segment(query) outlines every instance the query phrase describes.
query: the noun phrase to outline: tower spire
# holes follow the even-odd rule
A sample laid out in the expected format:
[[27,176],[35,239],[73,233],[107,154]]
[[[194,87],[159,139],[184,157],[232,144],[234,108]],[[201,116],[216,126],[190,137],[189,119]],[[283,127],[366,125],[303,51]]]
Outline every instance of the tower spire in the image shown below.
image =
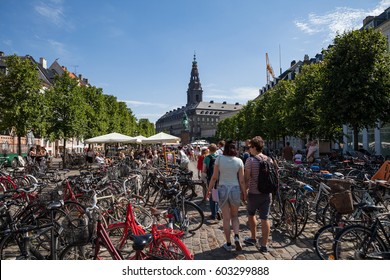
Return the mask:
[[192,64],[191,74],[190,81],[188,85],[187,96],[187,106],[189,105],[198,103],[202,101],[203,90],[202,89],[199,77],[198,66],[197,68],[196,54],[194,50],[194,56]]

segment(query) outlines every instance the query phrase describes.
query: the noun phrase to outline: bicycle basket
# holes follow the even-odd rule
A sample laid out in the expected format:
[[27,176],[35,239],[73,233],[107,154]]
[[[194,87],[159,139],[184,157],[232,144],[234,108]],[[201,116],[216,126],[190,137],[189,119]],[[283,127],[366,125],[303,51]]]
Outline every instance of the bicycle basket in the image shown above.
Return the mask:
[[91,235],[89,228],[88,219],[86,215],[79,216],[67,216],[61,223],[63,230],[63,234],[66,244],[79,245],[83,245],[89,242]]
[[335,208],[338,213],[343,214],[349,214],[353,212],[354,210],[352,196],[352,194],[350,190],[345,190],[345,191],[334,193],[330,196],[329,202],[331,206]]
[[351,190],[351,186],[353,183],[353,181],[344,179],[330,179],[326,181],[326,185],[330,187],[331,188],[330,192],[333,194],[334,193],[339,193],[347,190]]

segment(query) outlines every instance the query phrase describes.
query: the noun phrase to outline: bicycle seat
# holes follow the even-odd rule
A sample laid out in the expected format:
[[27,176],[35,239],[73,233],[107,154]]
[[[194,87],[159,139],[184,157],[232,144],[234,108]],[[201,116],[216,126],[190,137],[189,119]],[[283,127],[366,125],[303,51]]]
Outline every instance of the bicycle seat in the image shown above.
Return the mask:
[[151,207],[150,210],[152,215],[157,217],[162,214],[167,212],[167,210],[161,210]]
[[169,188],[171,189],[164,190],[164,194],[169,197],[177,195],[180,191],[175,188]]
[[46,206],[46,209],[51,210],[57,209],[61,208],[64,204],[64,202],[62,201],[56,201],[52,202]]
[[141,251],[152,242],[153,238],[154,237],[150,234],[146,234],[144,235],[130,235],[129,237],[133,242],[133,246],[132,244],[133,249],[137,251]]
[[383,206],[370,204],[366,204],[368,205],[365,205],[361,207],[364,211],[371,212],[380,211],[385,209],[385,207]]

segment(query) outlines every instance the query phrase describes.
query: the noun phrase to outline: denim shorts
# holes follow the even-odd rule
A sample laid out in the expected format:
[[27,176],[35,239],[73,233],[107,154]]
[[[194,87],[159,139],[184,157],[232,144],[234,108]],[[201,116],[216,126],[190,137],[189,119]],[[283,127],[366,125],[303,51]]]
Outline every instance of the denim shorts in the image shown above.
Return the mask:
[[272,194],[258,194],[248,193],[247,200],[247,211],[249,216],[253,216],[256,214],[256,210],[260,211],[259,212],[259,216],[261,220],[267,220],[269,215],[271,202],[272,202]]
[[240,206],[241,201],[240,194],[240,187],[238,186],[233,186],[220,185],[218,188],[219,202],[219,206],[222,208],[228,203],[233,206]]

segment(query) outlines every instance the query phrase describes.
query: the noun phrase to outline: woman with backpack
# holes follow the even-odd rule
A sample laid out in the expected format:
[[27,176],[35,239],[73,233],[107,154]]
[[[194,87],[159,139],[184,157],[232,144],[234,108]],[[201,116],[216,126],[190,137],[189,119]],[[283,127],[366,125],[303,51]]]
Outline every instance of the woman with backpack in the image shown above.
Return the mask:
[[[233,141],[227,141],[224,147],[223,154],[218,156],[215,161],[213,173],[208,188],[208,195],[216,184],[217,180],[219,181],[217,189],[218,190],[219,204],[222,210],[223,220],[223,226],[226,242],[223,246],[227,251],[233,251],[235,247],[236,251],[242,250],[239,235],[239,228],[238,209],[241,204],[241,196],[245,202],[246,198],[246,190],[244,176],[244,166],[242,161],[238,156],[237,158],[238,152],[236,146]],[[231,225],[233,229],[235,246],[231,243]]]

